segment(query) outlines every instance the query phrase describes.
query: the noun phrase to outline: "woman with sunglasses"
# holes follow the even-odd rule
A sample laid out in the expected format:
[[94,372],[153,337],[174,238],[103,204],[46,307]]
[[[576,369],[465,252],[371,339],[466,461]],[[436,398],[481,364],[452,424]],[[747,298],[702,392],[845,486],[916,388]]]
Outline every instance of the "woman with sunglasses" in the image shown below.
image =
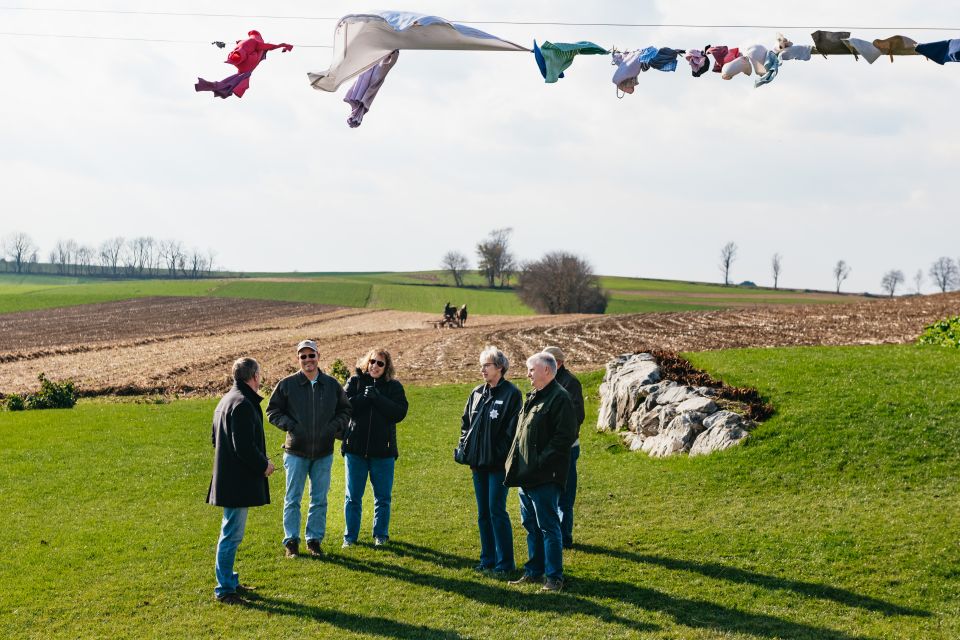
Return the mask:
[[375,546],[385,545],[389,538],[389,524],[395,461],[398,456],[396,425],[406,417],[408,404],[403,387],[394,377],[394,369],[390,352],[376,347],[358,361],[356,374],[347,381],[345,391],[354,411],[341,447],[345,462],[345,477],[346,491],[344,511],[345,518],[344,549],[356,544],[359,534],[362,510],[362,500],[368,477],[373,488],[374,498],[373,536]]

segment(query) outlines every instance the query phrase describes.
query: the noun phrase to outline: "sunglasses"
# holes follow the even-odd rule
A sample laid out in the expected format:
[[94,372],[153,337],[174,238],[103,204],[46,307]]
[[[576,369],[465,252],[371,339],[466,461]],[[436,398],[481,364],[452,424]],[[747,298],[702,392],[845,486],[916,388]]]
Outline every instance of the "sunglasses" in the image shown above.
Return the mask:
[[300,354],[299,356],[300,360],[313,359],[314,359],[318,356],[314,353],[309,353],[305,354]]
[[370,359],[369,362],[370,365],[375,365],[381,368],[385,367],[386,363],[383,361],[376,359]]

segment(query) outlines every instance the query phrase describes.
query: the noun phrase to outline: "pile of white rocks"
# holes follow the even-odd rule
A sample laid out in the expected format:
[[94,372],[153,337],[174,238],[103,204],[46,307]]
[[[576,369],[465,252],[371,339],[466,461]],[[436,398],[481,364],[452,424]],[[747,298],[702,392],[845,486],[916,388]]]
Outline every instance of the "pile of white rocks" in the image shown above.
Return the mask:
[[716,403],[716,390],[711,388],[685,386],[670,380],[662,379],[660,368],[652,355],[647,353],[621,355],[607,364],[604,380],[600,387],[601,403],[598,420],[598,430],[619,431],[626,429],[623,435],[625,443],[631,450],[645,452],[652,457],[664,457],[688,451],[691,456],[702,455],[731,447],[745,440],[755,423],[732,411],[719,409]]

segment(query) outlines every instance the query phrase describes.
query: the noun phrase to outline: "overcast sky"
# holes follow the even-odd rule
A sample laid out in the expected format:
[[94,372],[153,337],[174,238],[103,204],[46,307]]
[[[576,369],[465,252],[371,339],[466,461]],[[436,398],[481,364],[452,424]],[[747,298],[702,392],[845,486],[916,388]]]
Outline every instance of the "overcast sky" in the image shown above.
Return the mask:
[[[852,30],[867,41],[900,32],[922,42],[960,37],[960,32],[920,31],[908,27],[960,27],[957,2],[877,3],[790,2],[595,1],[382,2],[379,7],[346,2],[114,2],[49,0],[22,6],[302,16],[298,19],[152,16],[0,10],[0,31],[186,40],[198,43],[149,43],[5,36],[0,95],[0,237],[18,229],[32,235],[44,257],[60,237],[95,245],[109,236],[177,238],[194,247],[215,249],[219,267],[248,271],[337,271],[434,269],[445,251],[456,248],[473,258],[473,245],[492,228],[513,226],[514,250],[524,260],[558,248],[585,256],[599,273],[718,282],[720,248],[730,240],[740,247],[731,277],[769,285],[771,254],[783,254],[782,287],[832,288],[832,267],[841,258],[853,267],[845,291],[878,291],[883,272],[897,267],[911,277],[941,255],[960,257],[960,181],[955,177],[960,121],[955,115],[960,79],[960,64],[937,65],[921,57],[856,61],[850,56],[785,63],[774,83],[754,90],[751,78],[692,77],[684,61],[675,73],[647,72],[634,94],[617,100],[609,56],[579,57],[560,83],[546,85],[529,53],[404,51],[360,128],[347,128],[346,83],[335,95],[310,88],[305,73],[328,68],[331,50],[297,45],[291,53],[273,52],[257,70],[245,98],[224,100],[193,92],[195,78],[221,79],[234,70],[209,40],[235,41],[256,27],[269,42],[331,45],[335,22],[301,17],[334,17],[374,9],[402,9],[462,20],[733,24],[778,25],[797,44],[809,44],[812,27],[894,27],[898,30]],[[533,41],[592,41],[607,47],[773,44],[778,28],[628,28],[477,24],[479,28],[529,47]]]

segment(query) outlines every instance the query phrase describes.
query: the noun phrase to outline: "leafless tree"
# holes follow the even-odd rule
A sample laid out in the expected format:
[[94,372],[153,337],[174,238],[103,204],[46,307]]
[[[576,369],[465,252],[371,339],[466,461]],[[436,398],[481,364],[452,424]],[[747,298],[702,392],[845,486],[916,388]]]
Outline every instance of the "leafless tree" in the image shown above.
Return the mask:
[[780,253],[775,253],[772,258],[771,263],[771,267],[774,283],[774,289],[776,290],[778,287],[778,281],[781,273],[782,267],[782,257]]
[[31,257],[34,257],[38,250],[30,236],[22,232],[15,232],[4,238],[2,244],[3,254],[11,260],[15,267],[15,272],[19,274],[30,270],[29,266]]
[[461,253],[456,251],[449,251],[443,256],[441,264],[442,268],[452,276],[456,287],[462,287],[464,283],[463,280],[465,272],[469,269],[469,262],[467,257]]
[[214,270],[215,265],[216,251],[211,248],[207,250],[206,273],[207,277],[211,277]]
[[94,251],[89,245],[80,245],[75,252],[75,257],[76,271],[78,275],[90,275],[92,262],[94,255]]
[[153,255],[155,248],[155,241],[152,237],[146,236],[142,236],[130,240],[127,247],[128,255],[128,267],[135,273],[142,276],[147,271],[148,271],[153,263]]
[[924,278],[923,269],[918,269],[914,276],[913,280],[916,294],[919,295],[922,293],[922,286]]
[[893,297],[898,286],[906,281],[904,274],[901,270],[889,270],[883,277],[881,283],[882,289],[891,297]]
[[184,265],[183,247],[179,240],[169,239],[160,242],[158,250],[170,276],[176,278],[178,269],[182,269]]
[[727,242],[721,250],[721,260],[718,266],[723,274],[724,280],[724,285],[730,285],[730,272],[732,265],[735,260],[737,251],[737,245],[733,242]]
[[503,276],[504,266],[514,263],[514,258],[509,250],[509,238],[513,228],[502,228],[491,231],[487,238],[479,243],[476,248],[478,259],[478,271],[486,280],[489,287],[493,288],[499,278],[503,283]]
[[516,271],[518,265],[514,256],[508,253],[504,258],[503,263],[502,263],[499,276],[501,288],[509,286],[511,279]]
[[117,236],[106,240],[101,243],[99,250],[99,256],[100,265],[105,271],[109,269],[110,273],[117,276],[122,251],[125,244],[124,237]]
[[943,292],[950,290],[957,286],[959,277],[957,264],[949,257],[944,256],[937,259],[930,267],[929,274],[935,285]]
[[841,259],[836,264],[833,270],[833,274],[836,285],[836,293],[840,293],[840,289],[842,282],[848,278],[852,269],[845,261]]
[[73,240],[58,240],[51,251],[49,258],[50,263],[54,265],[59,275],[68,275],[71,267],[75,264],[75,254],[78,248],[77,243]]
[[526,264],[520,271],[518,289],[518,294],[522,301],[542,313],[602,313],[606,308],[609,296],[601,289],[597,277],[593,274],[591,266],[584,260],[572,254],[564,252],[550,252],[538,261]]

